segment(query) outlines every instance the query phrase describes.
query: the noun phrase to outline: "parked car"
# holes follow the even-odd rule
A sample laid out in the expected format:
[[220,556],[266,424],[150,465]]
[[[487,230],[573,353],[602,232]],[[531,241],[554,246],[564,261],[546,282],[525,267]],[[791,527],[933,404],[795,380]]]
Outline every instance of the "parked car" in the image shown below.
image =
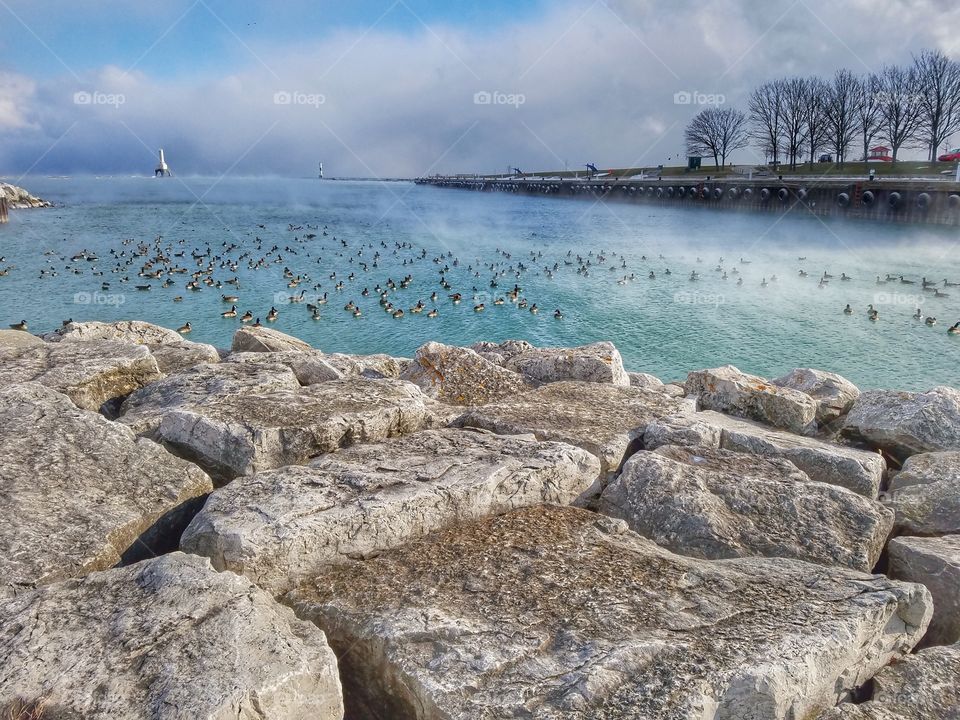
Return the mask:
[[960,148],[955,148],[938,157],[938,161],[943,162],[953,162],[960,161]]

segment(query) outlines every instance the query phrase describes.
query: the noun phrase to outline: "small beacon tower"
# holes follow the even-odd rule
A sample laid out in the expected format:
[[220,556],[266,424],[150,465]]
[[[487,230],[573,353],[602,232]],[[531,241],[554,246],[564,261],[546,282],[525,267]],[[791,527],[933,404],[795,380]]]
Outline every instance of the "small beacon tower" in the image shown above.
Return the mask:
[[158,153],[159,157],[159,161],[155,171],[155,177],[171,176],[171,173],[167,164],[164,158],[164,153],[163,149],[159,149]]
[[319,164],[319,173],[318,177],[319,179],[323,179],[323,164],[321,161]]

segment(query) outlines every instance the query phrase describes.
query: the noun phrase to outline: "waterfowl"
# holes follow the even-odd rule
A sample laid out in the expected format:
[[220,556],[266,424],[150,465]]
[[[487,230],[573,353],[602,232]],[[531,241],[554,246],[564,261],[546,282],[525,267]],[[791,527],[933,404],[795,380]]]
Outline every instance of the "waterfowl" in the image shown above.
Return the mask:
[[321,316],[318,310],[314,309],[312,314],[311,317],[313,320],[320,320]]
[[932,326],[936,324],[937,322],[936,318],[931,316],[929,316],[925,318],[925,322],[928,326]]
[[853,279],[851,276],[847,276],[844,272],[841,275],[841,281],[849,281]]
[[183,334],[187,334],[191,332],[192,328],[191,323],[187,322],[177,330],[178,333]]
[[484,310],[486,306],[482,303],[476,304],[473,308],[475,312],[480,312]]
[[945,293],[937,289],[935,289],[934,293],[934,297],[941,298],[947,298],[951,296],[947,293]]
[[960,334],[960,320],[947,330],[948,334]]
[[221,313],[222,317],[227,318],[235,318],[237,315],[236,307],[237,306],[233,305],[230,310],[224,311],[226,312]]
[[239,300],[238,296],[232,296],[222,295],[222,301],[226,303],[234,303],[238,301]]
[[911,280],[907,280],[901,275],[900,274],[899,279],[902,284],[916,284],[916,282]]
[[554,318],[558,320],[562,320],[563,319],[563,315],[560,309],[556,309],[554,313]]
[[183,297],[181,296],[176,296],[173,298],[173,302],[178,303],[176,302],[181,302],[183,301]]
[[434,318],[438,317],[439,312],[435,309],[431,309],[427,314],[428,319],[429,318]]
[[404,311],[401,309],[397,309],[392,315],[395,319],[399,319],[404,317]]
[[257,318],[256,318],[254,323],[252,327],[262,327],[262,324],[259,317]]
[[275,307],[271,307],[270,311],[266,314],[266,320],[269,322],[273,322],[277,320],[278,316],[278,312]]
[[844,314],[851,315],[853,312],[853,308],[848,303],[843,310]]
[[356,307],[353,312],[353,317],[358,318],[362,316],[362,312],[360,308]]
[[923,316],[920,308],[917,308],[916,312],[914,313],[913,318],[918,320],[923,318]]
[[529,309],[532,314],[534,314],[538,313],[539,309],[536,304],[535,302]]
[[25,320],[21,320],[20,322],[15,324],[11,324],[9,327],[14,330],[23,331],[28,331],[28,325]]
[[253,319],[253,315],[250,311],[246,311],[241,318],[241,321],[245,323],[250,321]]

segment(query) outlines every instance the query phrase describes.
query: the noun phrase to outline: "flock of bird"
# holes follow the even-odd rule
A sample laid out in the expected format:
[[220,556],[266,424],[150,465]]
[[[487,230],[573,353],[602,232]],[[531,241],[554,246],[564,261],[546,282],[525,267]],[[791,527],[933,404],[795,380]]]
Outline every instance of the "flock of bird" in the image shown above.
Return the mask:
[[[174,304],[207,288],[217,290],[226,309],[218,313],[222,318],[256,326],[277,321],[284,305],[305,307],[312,320],[322,320],[321,310],[332,300],[331,292],[347,300],[342,311],[356,318],[363,317],[365,299],[376,297],[382,310],[397,320],[414,314],[436,319],[444,302],[456,307],[469,298],[475,313],[482,313],[492,306],[511,305],[535,315],[541,310],[519,283],[533,273],[550,280],[566,270],[584,278],[603,270],[621,286],[644,277],[632,271],[626,255],[618,252],[560,250],[555,258],[544,259],[544,250],[530,250],[515,259],[512,251],[497,247],[493,262],[477,258],[466,264],[450,250],[434,254],[409,242],[365,241],[338,239],[327,226],[288,224],[289,241],[282,245],[263,240],[258,233],[267,227],[261,224],[252,233],[252,244],[223,241],[217,249],[208,242],[188,249],[184,238],[171,243],[159,235],[150,243],[126,239],[109,251],[109,262],[104,264],[96,254],[85,249],[68,257],[51,250],[44,253],[46,262],[39,272],[39,280],[56,278],[61,272],[99,277],[116,276],[101,281],[101,292],[112,292],[116,286],[133,287],[138,293],[170,289]],[[287,290],[274,295],[275,302],[261,314],[248,308],[240,311],[242,288],[248,284],[263,287],[275,280],[278,267]],[[721,282],[736,278],[735,286],[743,286],[749,259],[729,263],[721,256],[713,271]],[[418,265],[432,265],[424,294],[412,301],[403,302],[413,291],[414,271]],[[932,282],[923,277],[919,288],[934,298],[949,298],[946,288],[960,286],[959,282]],[[917,285],[902,275],[876,276],[876,284]],[[655,258],[640,257],[642,264],[662,263],[662,277],[674,277],[662,253]],[[396,281],[381,269],[381,264],[400,270],[404,276]],[[835,277],[825,270],[816,283],[824,290]],[[933,326],[938,320],[917,310],[913,317]],[[880,311],[872,304],[867,307],[867,318],[877,322]],[[762,289],[779,280],[774,273],[758,282]],[[704,279],[701,271],[693,269],[688,278],[692,283]],[[193,331],[191,320],[177,328],[182,335]],[[18,330],[28,330],[26,320],[9,326]],[[949,334],[960,334],[960,321],[948,328]],[[645,277],[657,281],[657,271],[649,269]],[[557,307],[552,316],[559,321],[565,316]],[[0,267],[0,276],[6,276],[13,267]],[[847,303],[842,313],[852,315],[855,310]],[[841,272],[840,283],[854,280]],[[800,278],[810,278],[806,270],[799,269]],[[182,288],[186,294],[172,294]]]

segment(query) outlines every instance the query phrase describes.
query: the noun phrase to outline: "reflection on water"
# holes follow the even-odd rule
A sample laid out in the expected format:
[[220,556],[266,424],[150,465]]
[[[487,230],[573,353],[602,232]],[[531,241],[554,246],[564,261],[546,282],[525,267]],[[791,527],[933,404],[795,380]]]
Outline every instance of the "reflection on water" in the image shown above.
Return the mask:
[[[226,346],[246,310],[263,319],[272,305],[280,312],[273,326],[329,351],[409,355],[429,338],[456,344],[521,337],[541,345],[571,345],[609,338],[617,344],[629,369],[651,372],[666,380],[681,378],[688,370],[727,363],[771,378],[801,365],[838,371],[863,387],[923,388],[956,383],[960,338],[945,329],[960,319],[960,289],[942,281],[960,282],[957,229],[844,223],[755,214],[476,193],[407,184],[275,179],[32,178],[21,182],[32,192],[64,205],[52,210],[18,211],[0,233],[0,268],[12,268],[0,280],[0,299],[6,324],[26,319],[34,332],[50,330],[67,317],[75,320],[137,318],[176,328],[191,321],[191,339]],[[214,278],[222,283],[236,275],[241,285],[185,290],[190,275],[174,275],[172,287],[137,276],[144,257],[130,258],[139,241],[152,244],[158,234],[178,265],[196,270],[191,251],[211,249]],[[398,285],[388,299],[405,314],[400,320],[382,310],[375,288],[390,279]],[[223,318],[222,294],[238,296],[238,318]],[[326,291],[329,300],[315,321],[306,305]],[[506,297],[516,283],[529,306],[523,310]],[[916,308],[939,321],[933,327],[913,318]],[[351,301],[361,308],[361,318],[342,309]],[[877,322],[866,319],[870,303],[880,311]],[[921,287],[922,278],[937,282],[938,293]],[[291,289],[284,268],[302,281]],[[70,261],[84,250],[98,259]],[[305,303],[288,303],[287,297],[302,293]],[[464,296],[457,306],[447,297],[456,291]],[[439,285],[443,267],[451,289]],[[57,277],[39,277],[44,269],[57,271]],[[409,312],[422,300],[424,313]],[[236,273],[222,261],[237,261]],[[409,288],[398,286],[410,274]]]

